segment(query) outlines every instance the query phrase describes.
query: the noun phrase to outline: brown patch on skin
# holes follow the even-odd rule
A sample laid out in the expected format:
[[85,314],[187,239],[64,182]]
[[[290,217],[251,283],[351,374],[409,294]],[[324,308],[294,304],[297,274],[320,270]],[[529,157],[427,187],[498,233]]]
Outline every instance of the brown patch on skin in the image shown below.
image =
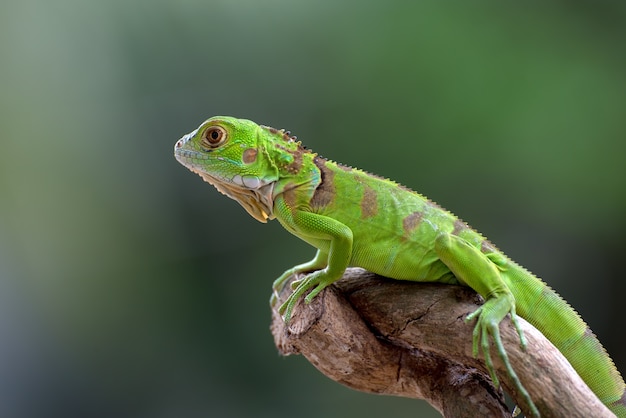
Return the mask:
[[415,194],[419,194],[412,189],[408,187],[403,185],[403,184],[393,182],[399,189]]
[[463,231],[469,229],[468,227],[462,220],[458,219],[454,222],[454,228],[452,232],[453,235],[457,235],[457,236]]
[[[584,335],[585,338],[591,338],[589,337],[596,339],[596,337],[592,330],[591,330],[589,326],[587,326],[583,335]],[[601,347],[602,347],[601,344],[597,344]]]
[[487,240],[486,239],[482,241],[481,246],[481,252],[484,253],[491,253],[496,252],[498,251],[496,247]]
[[303,156],[304,150],[300,147],[299,146],[296,150],[290,151],[289,151],[293,157],[294,158],[293,162],[286,167],[286,168],[290,173],[295,174],[299,172],[302,166],[303,160]]
[[361,218],[366,219],[372,217],[376,215],[378,211],[377,196],[377,192],[365,183],[364,185],[364,193],[360,204],[361,208]]
[[302,161],[303,157],[302,156],[305,152],[304,148],[299,147],[294,150],[281,146],[277,144],[276,147],[285,152],[293,157],[293,161],[286,165],[281,166],[291,174],[297,174],[302,167]]
[[[444,208],[435,202],[431,200],[427,200],[427,205],[438,210],[441,210],[446,211]],[[406,188],[403,186],[401,187],[405,189],[405,190],[412,191],[410,192],[418,194],[410,189]]]
[[247,148],[243,153],[242,157],[242,161],[246,164],[251,164],[255,162],[258,154],[258,150],[255,148]]
[[583,338],[586,339],[591,339],[593,343],[594,348],[596,352],[605,353],[606,355],[606,351],[589,326],[587,326],[583,334]]
[[283,129],[279,130],[279,131],[282,135],[283,139],[288,142],[295,142],[297,139],[296,135],[292,136],[290,131],[286,131]]
[[354,170],[353,167],[352,167],[337,163],[337,167],[344,171],[349,172],[353,171]]
[[617,406],[618,405],[622,405],[626,407],[626,391],[623,392],[621,399],[617,401],[612,404],[613,405]]
[[296,196],[295,185],[291,184],[287,184],[285,187],[285,191],[283,193],[283,197],[286,205],[293,213],[293,211],[296,206],[297,199]]
[[268,126],[264,126],[264,125],[260,127],[267,129],[271,134],[277,135],[281,135],[282,139],[288,142],[294,142],[298,139],[297,138],[296,136],[292,136],[290,131],[286,131],[283,129],[278,129]]
[[326,160],[316,156],[313,160],[314,163],[320,171],[320,183],[316,188],[310,203],[313,208],[319,208],[324,207],[331,203],[335,196],[335,189],[333,181],[334,173],[326,165]]
[[423,212],[413,212],[406,216],[403,220],[403,228],[405,232],[405,235],[408,234],[419,226],[422,220],[423,216]]
[[287,147],[277,144],[275,147],[286,153],[290,154],[293,159],[289,164],[282,164],[281,168],[285,170],[291,174],[297,174],[302,167],[303,161],[303,155],[310,152],[298,144],[295,149],[291,149]]

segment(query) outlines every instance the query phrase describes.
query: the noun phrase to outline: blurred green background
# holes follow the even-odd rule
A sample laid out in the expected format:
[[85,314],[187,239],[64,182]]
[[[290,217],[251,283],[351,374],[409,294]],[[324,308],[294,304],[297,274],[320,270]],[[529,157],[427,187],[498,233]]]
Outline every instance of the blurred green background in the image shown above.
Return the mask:
[[0,153],[0,415],[4,417],[274,417],[439,416],[425,402],[356,393],[325,378],[301,357],[279,358],[270,335],[268,302],[271,283],[283,270],[312,256],[314,251],[273,223],[262,225],[174,160],[173,143],[211,115],[228,114],[293,131],[304,143],[325,156],[396,179],[459,214],[511,256],[548,281],[580,311],[612,355],[622,372],[626,372],[626,339],[623,328],[626,185],[626,7],[624,2],[382,1],[152,1],[4,0],[0,5],[1,148]]

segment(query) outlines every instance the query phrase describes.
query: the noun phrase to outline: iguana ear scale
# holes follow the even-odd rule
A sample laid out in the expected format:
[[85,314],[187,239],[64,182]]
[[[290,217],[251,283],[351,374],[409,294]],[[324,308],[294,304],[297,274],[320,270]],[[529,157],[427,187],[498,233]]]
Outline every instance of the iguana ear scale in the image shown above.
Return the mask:
[[245,150],[244,151],[242,155],[242,161],[246,164],[251,164],[255,162],[257,158],[258,153],[258,149],[256,148],[249,148]]

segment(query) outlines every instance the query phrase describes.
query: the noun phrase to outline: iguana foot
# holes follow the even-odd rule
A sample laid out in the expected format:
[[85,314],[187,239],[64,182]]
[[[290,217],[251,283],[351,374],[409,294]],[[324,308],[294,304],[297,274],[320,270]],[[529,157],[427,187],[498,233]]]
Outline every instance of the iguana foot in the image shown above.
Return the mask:
[[[319,250],[315,257],[311,261],[297,265],[286,271],[272,283],[272,295],[270,299],[270,305],[273,309],[278,300],[278,295],[282,290],[286,282],[293,276],[297,276],[298,274],[310,272],[323,269],[327,266],[327,254]],[[293,282],[299,284],[303,279],[298,279]],[[294,283],[291,288],[295,289]]]
[[291,285],[294,290],[292,294],[288,298],[279,308],[278,311],[283,317],[285,323],[289,323],[293,309],[298,301],[309,289],[314,288],[304,299],[305,303],[309,303],[326,287],[334,282],[336,280],[329,280],[325,270],[318,270],[300,279],[295,280]]
[[496,296],[490,298],[474,312],[467,316],[465,322],[470,322],[476,318],[476,324],[473,331],[473,356],[478,357],[480,347],[483,352],[486,367],[496,388],[500,387],[500,383],[495,371],[492,360],[490,350],[489,337],[492,337],[496,347],[497,352],[507,371],[507,373],[516,389],[525,400],[529,408],[532,415],[538,417],[539,413],[537,408],[530,397],[527,391],[521,383],[511,364],[501,339],[499,325],[503,318],[510,313],[511,320],[520,338],[520,344],[523,350],[527,344],[522,330],[518,322],[515,310],[515,305],[513,296],[509,294],[504,295]]

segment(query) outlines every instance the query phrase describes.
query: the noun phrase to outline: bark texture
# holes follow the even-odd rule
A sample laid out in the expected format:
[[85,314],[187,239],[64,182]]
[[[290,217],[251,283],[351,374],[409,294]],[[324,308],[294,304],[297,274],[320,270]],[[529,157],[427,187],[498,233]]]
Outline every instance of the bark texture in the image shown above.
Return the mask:
[[[326,289],[308,305],[300,301],[294,310],[292,319],[287,326],[277,312],[278,303],[273,309],[271,329],[278,349],[282,355],[302,354],[319,370],[328,377],[351,388],[372,393],[393,395],[426,400],[445,417],[510,417],[501,391],[494,387],[484,367],[481,352],[476,360],[472,355],[472,338],[473,324],[466,324],[463,319],[481,304],[481,298],[469,288],[438,284],[405,282],[383,278],[357,268],[347,270],[343,279]],[[507,318],[500,325],[502,338],[514,369],[540,411],[542,417],[614,417],[594,395],[562,355],[540,332],[520,318],[528,343],[527,351],[521,350],[517,333]],[[510,382],[500,359],[492,348],[492,358],[503,387],[524,411],[528,410]],[[278,296],[281,304],[291,292],[288,284]]]

